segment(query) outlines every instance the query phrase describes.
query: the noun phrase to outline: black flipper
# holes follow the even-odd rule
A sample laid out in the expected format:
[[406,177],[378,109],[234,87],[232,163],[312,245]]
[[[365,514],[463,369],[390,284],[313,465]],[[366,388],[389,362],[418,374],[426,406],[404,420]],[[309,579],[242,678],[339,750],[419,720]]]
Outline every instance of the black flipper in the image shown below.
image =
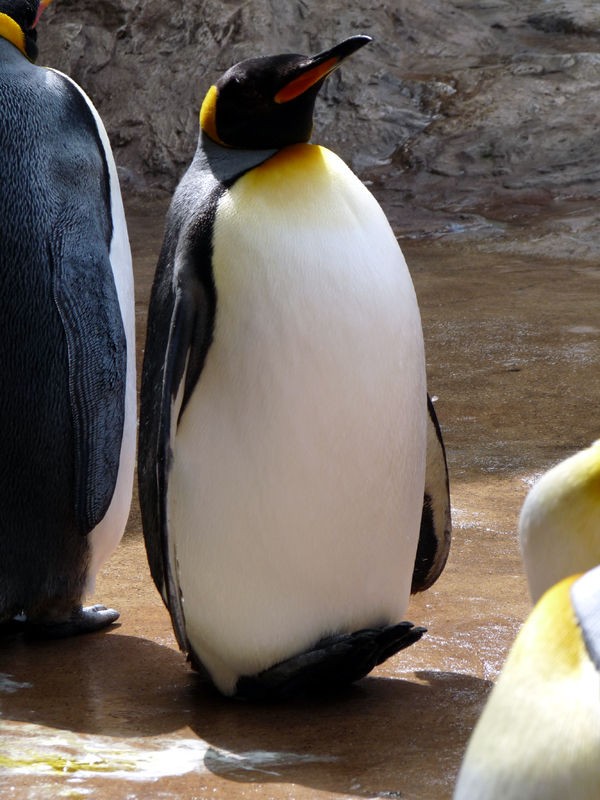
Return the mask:
[[312,650],[286,660],[254,676],[243,676],[237,681],[236,696],[244,699],[278,701],[309,692],[321,692],[334,689],[358,680],[366,675],[376,666],[420,639],[427,630],[404,621],[398,624],[374,629],[365,629],[349,634],[344,634],[328,637],[319,641]]
[[72,208],[70,217],[67,211],[57,225],[49,247],[52,271],[54,301],[59,312],[67,344],[69,395],[74,434],[75,486],[74,502],[77,525],[80,533],[87,534],[101,521],[110,505],[117,479],[124,422],[127,346],[112,270],[106,247],[91,248],[76,210]]
[[[171,439],[171,410],[179,392],[181,380],[185,380],[178,417],[182,414],[201,372],[211,342],[216,310],[216,295],[212,271],[212,235],[217,206],[222,195],[238,176],[272,156],[276,151],[234,151],[219,146],[201,134],[194,159],[174,194],[167,218],[164,241],[158,263],[151,294],[141,387],[138,459],[138,478],[145,543],[151,573],[167,607],[173,602],[180,607],[178,588],[171,586],[166,515]],[[174,618],[174,625],[180,645],[185,649],[183,630]]]
[[168,486],[174,418],[177,425],[199,378],[211,343],[216,311],[216,293],[212,271],[213,228],[218,203],[223,194],[239,175],[273,155],[275,151],[233,151],[221,147],[201,134],[194,160],[175,191],[167,218],[164,240],[155,275],[150,302],[141,387],[138,457],[138,482],[146,551],[152,576],[170,613],[178,643],[183,650],[189,651],[175,564],[171,563],[167,517]]
[[431,398],[427,394],[428,422],[425,489],[419,539],[412,580],[411,593],[423,591],[431,587],[443,571],[448,557],[451,543],[451,512],[448,473],[446,455],[441,431]]
[[176,426],[200,374],[212,339],[216,302],[211,266],[212,246],[212,223],[221,188],[214,178],[203,180],[201,168],[194,161],[174,196],[167,220],[166,233],[154,281],[150,303],[141,388],[138,460],[138,480],[146,551],[152,576],[170,612],[175,633],[180,647],[187,652],[188,646],[175,564],[171,562],[167,514],[172,442]]
[[[176,408],[177,399],[186,370],[186,366],[194,356],[192,343],[193,333],[197,323],[197,315],[190,299],[182,292],[178,292],[175,300],[165,363],[156,453],[157,506],[160,537],[160,555],[155,552],[155,558],[160,558],[162,564],[163,596],[169,609],[176,638],[181,649],[188,651],[189,645],[185,630],[185,622],[179,587],[174,571],[177,559],[175,554],[175,564],[171,563],[169,552],[168,523],[168,484],[171,456],[171,439],[175,432],[172,428],[175,418],[181,414],[183,406]],[[155,540],[151,539],[154,548],[159,543]],[[148,537],[144,528],[147,543]]]

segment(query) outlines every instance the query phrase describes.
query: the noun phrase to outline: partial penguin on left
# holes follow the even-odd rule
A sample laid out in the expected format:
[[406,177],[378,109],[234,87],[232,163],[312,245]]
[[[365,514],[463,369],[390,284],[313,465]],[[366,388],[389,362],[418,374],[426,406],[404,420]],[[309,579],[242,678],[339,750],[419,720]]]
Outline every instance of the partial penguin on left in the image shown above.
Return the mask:
[[116,548],[125,528],[131,502],[136,434],[133,276],[129,243],[117,174],[106,131],[91,101],[70,78],[54,70],[36,66],[36,25],[49,0],[0,0],[0,367],[0,623],[10,623],[17,616],[31,632],[49,636],[64,636],[102,628],[118,619],[118,612],[103,606],[82,607],[82,599],[93,589],[98,569]]

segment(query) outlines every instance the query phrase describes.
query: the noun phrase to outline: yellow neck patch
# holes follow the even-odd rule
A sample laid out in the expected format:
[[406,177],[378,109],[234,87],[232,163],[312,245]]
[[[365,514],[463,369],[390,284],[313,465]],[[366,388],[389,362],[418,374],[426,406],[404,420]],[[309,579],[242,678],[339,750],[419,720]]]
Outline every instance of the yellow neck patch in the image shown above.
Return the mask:
[[201,128],[211,139],[219,144],[224,145],[217,132],[216,121],[216,107],[218,96],[217,86],[212,85],[208,91],[205,97],[200,110],[200,124]]
[[536,605],[525,625],[518,636],[511,654],[512,660],[528,659],[531,653],[539,653],[540,661],[538,668],[541,678],[556,678],[578,672],[581,667],[582,660],[586,658],[586,647],[571,603],[570,588],[579,576],[575,575],[564,579],[547,591]]
[[11,17],[4,13],[0,12],[0,36],[10,42],[16,47],[27,57],[25,42],[25,34],[19,25]]
[[285,188],[287,182],[298,176],[308,184],[311,180],[315,180],[320,172],[326,172],[326,150],[320,146],[306,143],[300,143],[287,146],[279,150],[270,158],[251,171],[251,180],[257,181],[280,182],[285,192],[290,193]]
[[261,164],[244,175],[240,182],[253,193],[266,195],[279,206],[286,207],[290,204],[295,205],[300,202],[299,196],[316,193],[323,180],[327,180],[327,168],[324,149],[316,145],[304,144],[297,144],[285,147]]
[[284,148],[255,168],[251,169],[238,179],[230,191],[238,209],[252,209],[251,213],[259,226],[261,216],[276,217],[283,220],[282,224],[317,230],[327,229],[330,235],[339,235],[345,231],[349,235],[363,215],[369,213],[372,197],[342,161],[330,151],[318,145],[296,144]]

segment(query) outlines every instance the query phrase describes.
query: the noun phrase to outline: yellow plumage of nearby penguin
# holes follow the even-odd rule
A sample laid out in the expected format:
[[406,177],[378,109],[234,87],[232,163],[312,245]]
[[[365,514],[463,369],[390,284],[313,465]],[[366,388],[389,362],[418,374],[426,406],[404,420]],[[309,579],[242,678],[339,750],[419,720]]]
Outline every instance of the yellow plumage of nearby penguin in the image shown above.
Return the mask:
[[326,148],[309,144],[317,92],[329,74],[370,39],[357,35],[316,56],[283,55],[250,59],[232,67],[207,92],[200,114],[201,130],[196,156],[173,196],[151,299],[141,392],[139,479],[145,539],[153,577],[169,609],[179,644],[224,693],[256,697],[283,697],[302,689],[335,685],[360,678],[391,655],[417,640],[424,631],[403,620],[410,593],[427,588],[443,570],[450,542],[448,482],[442,440],[431,403],[426,404],[425,362],[420,316],[411,278],[391,227],[376,200],[340,158]]
[[529,493],[521,512],[519,531],[530,591],[537,604],[514,643],[498,681],[471,738],[457,782],[455,800],[595,800],[600,797],[600,565],[600,510],[600,440],[589,448],[564,461],[546,473]]

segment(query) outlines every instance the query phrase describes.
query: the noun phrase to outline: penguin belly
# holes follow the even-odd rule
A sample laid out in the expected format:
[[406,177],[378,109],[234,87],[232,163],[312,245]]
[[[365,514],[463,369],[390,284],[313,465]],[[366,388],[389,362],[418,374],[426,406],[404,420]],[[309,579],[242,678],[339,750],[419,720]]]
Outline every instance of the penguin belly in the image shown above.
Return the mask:
[[308,144],[289,147],[239,179],[218,201],[213,241],[213,266],[217,307],[213,340],[201,376],[183,412],[174,438],[168,500],[170,558],[181,593],[189,645],[223,693],[233,693],[239,676],[252,675],[308,648],[324,636],[402,620],[408,603],[422,508],[426,445],[426,379],[421,322],[411,278],[391,228],[375,199],[339,158],[326,149]]

